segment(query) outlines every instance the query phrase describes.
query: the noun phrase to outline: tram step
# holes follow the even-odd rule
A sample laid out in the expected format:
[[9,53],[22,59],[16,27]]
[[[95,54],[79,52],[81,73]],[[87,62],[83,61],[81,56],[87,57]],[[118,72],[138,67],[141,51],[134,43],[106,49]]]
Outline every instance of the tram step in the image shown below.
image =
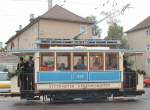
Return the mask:
[[33,97],[29,97],[25,99],[30,100],[40,100],[40,97],[35,97],[31,98]]

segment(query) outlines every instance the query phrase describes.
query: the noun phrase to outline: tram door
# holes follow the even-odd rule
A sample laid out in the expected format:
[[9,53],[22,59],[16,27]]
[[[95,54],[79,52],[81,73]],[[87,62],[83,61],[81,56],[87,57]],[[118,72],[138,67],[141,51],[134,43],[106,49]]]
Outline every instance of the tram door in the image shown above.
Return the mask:
[[34,87],[33,73],[27,72],[23,72],[25,73],[20,74],[20,91],[21,99],[25,99],[34,98],[34,89],[33,85]]
[[137,77],[136,72],[131,69],[132,68],[127,67],[127,64],[128,66],[126,59],[124,62],[124,88],[127,89],[136,89],[137,81]]
[[24,72],[20,74],[20,84],[21,82],[20,89],[22,91],[29,91],[34,90],[34,86],[33,88],[34,84],[33,73],[28,72]]
[[124,72],[124,88],[127,89],[136,89],[137,79],[136,73],[132,71],[133,72]]

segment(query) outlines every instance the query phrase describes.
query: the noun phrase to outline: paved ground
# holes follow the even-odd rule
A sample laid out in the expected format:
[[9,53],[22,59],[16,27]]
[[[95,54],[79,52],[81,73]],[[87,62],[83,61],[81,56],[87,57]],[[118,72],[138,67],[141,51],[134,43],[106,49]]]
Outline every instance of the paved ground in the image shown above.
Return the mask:
[[85,103],[70,103],[64,104],[60,103],[54,104],[45,104],[41,102],[32,102],[20,101],[19,98],[0,98],[0,110],[150,110],[150,88],[146,88],[146,94],[142,96],[134,98],[129,98],[134,100],[130,100],[124,99],[126,100],[121,100],[105,102]]

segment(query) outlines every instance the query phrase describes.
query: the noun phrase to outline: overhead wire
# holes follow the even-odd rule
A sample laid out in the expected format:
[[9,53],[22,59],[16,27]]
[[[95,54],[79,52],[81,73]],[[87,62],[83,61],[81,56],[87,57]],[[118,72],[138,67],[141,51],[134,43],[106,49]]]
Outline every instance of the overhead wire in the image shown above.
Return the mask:
[[124,12],[127,8],[123,11],[123,13],[122,12],[122,10],[126,5],[120,10],[117,10],[113,12],[108,13],[105,17],[100,20],[87,28],[86,27],[86,31],[83,32],[78,34],[73,37],[75,39],[77,39],[82,35],[89,29],[93,26],[98,24],[102,22],[112,16],[114,17],[119,16],[119,15],[124,14]]

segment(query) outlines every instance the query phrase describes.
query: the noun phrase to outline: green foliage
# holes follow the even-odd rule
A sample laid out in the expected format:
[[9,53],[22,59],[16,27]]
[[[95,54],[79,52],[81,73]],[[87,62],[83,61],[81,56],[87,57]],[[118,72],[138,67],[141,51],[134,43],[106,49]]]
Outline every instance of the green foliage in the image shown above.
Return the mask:
[[135,62],[132,60],[127,60],[128,64],[128,66],[132,67],[133,66]]
[[113,23],[113,24],[109,26],[108,33],[108,39],[111,39],[109,40],[114,39],[121,39],[123,36],[123,27],[118,25],[116,24],[118,23]]
[[86,19],[94,24],[92,27],[92,35],[95,36],[101,37],[101,30],[96,23],[97,23],[97,18],[94,16],[89,16],[87,17],[86,18]]
[[145,76],[146,74],[147,73],[143,70],[139,70],[138,68],[137,73]]
[[3,49],[0,49],[0,52],[5,52],[5,48],[1,48]]
[[5,52],[7,49],[6,45],[4,48],[0,49],[0,52]]
[[121,43],[120,48],[128,49],[129,47],[128,42],[126,38],[122,37],[120,41]]
[[108,37],[105,39],[110,40],[115,40],[113,39],[118,40],[120,40],[121,43],[120,48],[129,48],[128,43],[124,35],[123,31],[123,27],[118,25],[117,23],[114,23],[110,25],[108,31]]

